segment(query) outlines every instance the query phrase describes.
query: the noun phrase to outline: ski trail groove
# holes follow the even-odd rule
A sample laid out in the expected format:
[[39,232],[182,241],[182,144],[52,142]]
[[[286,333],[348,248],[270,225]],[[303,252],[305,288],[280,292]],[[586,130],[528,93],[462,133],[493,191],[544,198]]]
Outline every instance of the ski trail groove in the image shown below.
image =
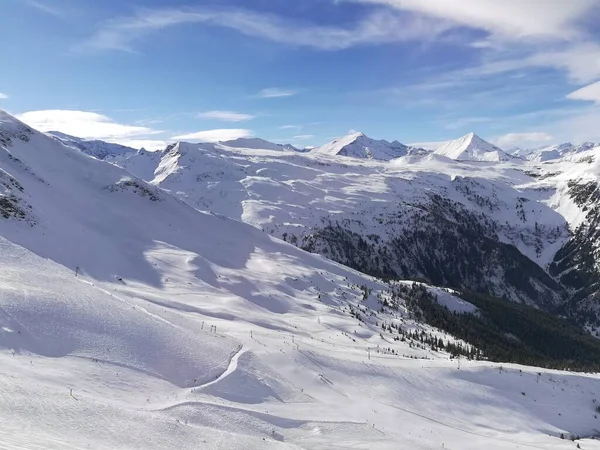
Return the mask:
[[246,352],[243,348],[243,345],[239,345],[239,346],[235,353],[230,360],[229,364],[225,371],[219,376],[214,380],[197,386],[193,388],[194,390],[206,388],[219,382],[232,373],[237,369],[239,357]]

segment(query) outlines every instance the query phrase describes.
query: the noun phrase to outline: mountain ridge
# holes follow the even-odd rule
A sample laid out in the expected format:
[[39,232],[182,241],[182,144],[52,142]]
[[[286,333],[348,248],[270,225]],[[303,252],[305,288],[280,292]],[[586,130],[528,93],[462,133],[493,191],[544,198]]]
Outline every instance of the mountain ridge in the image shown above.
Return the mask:
[[380,160],[389,160],[405,156],[409,153],[411,148],[397,141],[390,142],[383,140],[376,140],[372,139],[360,132],[356,132],[332,141],[319,147],[312,149],[310,153],[333,156],[343,156],[367,159]]
[[507,161],[512,157],[498,147],[482,139],[472,132],[454,140],[446,143],[434,151],[436,154],[456,160],[467,161],[484,161],[488,162],[499,161]]
[[[239,151],[233,157],[225,147],[189,144],[185,159],[162,161],[162,167],[169,169],[149,179],[152,183],[179,195],[182,200],[199,209],[214,211],[250,224],[309,251],[318,253],[372,275],[396,278],[423,278],[433,283],[452,287],[465,286],[557,312],[564,304],[567,291],[547,271],[561,245],[565,245],[577,222],[569,215],[559,213],[548,205],[555,191],[568,198],[568,191],[562,191],[558,180],[555,188],[537,186],[538,181],[547,185],[544,172],[520,159],[493,162],[482,166],[478,161],[458,161],[432,153],[402,157],[389,161],[368,160],[313,153],[270,156],[265,153]],[[520,279],[519,272],[528,273],[530,278]],[[310,211],[305,210],[306,201],[312,205]]]
[[100,140],[93,140],[81,138],[55,131],[45,133],[55,139],[59,140],[66,145],[76,148],[86,154],[101,160],[117,160],[115,159],[126,157],[138,151],[136,149],[119,144],[110,143]]

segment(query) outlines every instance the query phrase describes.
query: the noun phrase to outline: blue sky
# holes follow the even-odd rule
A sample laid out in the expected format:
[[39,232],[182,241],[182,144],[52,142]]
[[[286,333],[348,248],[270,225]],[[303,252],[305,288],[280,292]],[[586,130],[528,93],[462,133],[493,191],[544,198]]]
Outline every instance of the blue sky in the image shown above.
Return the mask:
[[154,0],[2,0],[0,19],[0,61],[0,107],[42,130],[54,129],[79,136],[109,140],[134,146],[159,147],[172,140],[210,140],[252,136],[302,146],[317,145],[357,129],[373,137],[410,143],[451,139],[472,131],[504,147],[547,145],[564,141],[600,140],[600,63],[600,0],[293,0],[214,0],[196,1]]

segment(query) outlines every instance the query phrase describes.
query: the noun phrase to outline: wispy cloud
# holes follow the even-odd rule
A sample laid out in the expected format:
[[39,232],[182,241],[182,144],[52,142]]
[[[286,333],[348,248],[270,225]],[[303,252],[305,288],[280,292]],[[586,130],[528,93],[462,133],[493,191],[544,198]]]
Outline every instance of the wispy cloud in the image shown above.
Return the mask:
[[295,96],[300,92],[298,90],[273,87],[271,88],[266,88],[257,93],[255,97],[264,98],[277,98]]
[[56,17],[61,17],[61,18],[65,16],[64,10],[61,9],[56,6],[51,5],[50,1],[40,0],[18,0],[23,4],[27,6],[31,7],[48,14],[52,15]]
[[525,69],[538,68],[550,68],[564,71],[573,83],[583,83],[592,81],[600,76],[600,64],[589,63],[600,60],[600,45],[594,42],[579,42],[560,46],[542,47],[524,52],[520,51],[511,58],[504,58],[492,60],[468,69],[457,75],[476,77],[501,74]]
[[294,130],[298,131],[302,129],[304,127],[300,125],[284,125],[279,127],[278,128],[278,129],[283,130]]
[[145,126],[159,124],[159,123],[163,123],[165,121],[163,119],[155,118],[148,118],[144,119],[140,119],[135,121],[135,124],[138,125]]
[[242,34],[284,44],[316,48],[322,50],[341,50],[359,45],[401,42],[419,39],[430,39],[448,30],[451,26],[444,21],[413,14],[399,14],[378,9],[372,12],[359,22],[347,27],[320,25],[297,21],[293,19],[243,9],[231,10],[188,8],[172,9],[150,9],[140,10],[136,15],[112,20],[104,24],[97,32],[76,49],[116,50],[132,52],[136,41],[154,32],[184,24],[202,24],[232,29]]
[[121,139],[118,143],[135,149],[139,149],[143,148],[147,150],[158,150],[163,149],[170,143],[164,140],[146,139]]
[[524,147],[528,148],[535,147],[550,143],[553,139],[553,136],[545,132],[528,132],[524,133],[509,133],[498,137],[492,140],[493,143],[501,148],[508,149],[506,150],[516,147]]
[[588,141],[600,142],[600,129],[597,124],[600,123],[600,108],[593,106],[586,109],[578,111],[571,115],[554,123],[548,124],[548,128],[554,136],[558,136],[561,141],[581,142]]
[[[570,82],[576,84],[587,83],[597,80],[600,76],[600,64],[589,63],[593,61],[600,61],[600,45],[592,42],[580,42],[578,43],[552,46],[550,49],[545,47],[525,48],[518,47],[515,51],[505,51],[497,53],[493,50],[487,53],[483,61],[467,68],[451,71],[432,77],[410,87],[412,91],[434,92],[438,99],[440,91],[453,91],[457,88],[476,85],[483,87],[486,92],[490,92],[488,82],[496,77],[503,77],[502,85],[510,90],[516,85],[513,81],[524,78],[528,75],[533,79],[537,80],[535,84],[529,83],[532,89],[540,88],[539,74],[535,71],[542,69],[553,69],[565,74]],[[508,83],[506,78],[509,74],[515,78],[507,79],[512,82]],[[552,79],[552,86],[556,86],[556,79]],[[398,89],[398,94],[406,91]]]
[[485,31],[495,38],[512,41],[537,39],[550,41],[579,39],[585,35],[585,28],[580,25],[598,5],[597,0],[541,1],[503,0],[398,0],[342,0],[360,3],[385,5],[398,10],[416,13],[429,17],[451,22],[456,26],[471,28]]
[[[567,2],[556,2],[509,0],[498,1],[492,0],[337,0],[384,6],[397,11],[410,12],[432,18],[436,17],[451,23],[455,29],[470,29],[478,32],[463,40],[473,57],[473,63],[454,70],[435,71],[429,76],[421,77],[423,81],[410,87],[398,87],[397,94],[386,97],[389,102],[398,97],[406,104],[410,103],[422,107],[434,107],[455,113],[459,108],[465,111],[465,105],[481,107],[489,114],[491,109],[500,112],[528,102],[532,103],[550,99],[565,82],[579,86],[597,81],[600,77],[600,45],[591,18],[600,13],[600,3],[596,0],[575,0]],[[571,93],[570,99],[597,101],[596,87],[591,85]],[[445,125],[448,129],[459,128],[465,124],[458,120]]]
[[221,121],[232,122],[239,122],[251,120],[257,116],[241,113],[231,111],[215,110],[213,111],[209,111],[198,114],[198,117],[205,119],[217,120]]
[[407,144],[408,145],[412,147],[418,148],[422,148],[427,150],[434,151],[441,147],[449,141],[429,141],[427,142],[415,142]]
[[487,117],[482,117],[468,117],[452,119],[449,119],[445,121],[442,121],[444,128],[451,130],[474,126],[474,125],[491,122],[494,119]]
[[308,134],[305,134],[301,135],[297,135],[293,137],[293,140],[305,140],[314,138],[314,135]]
[[5,93],[0,92],[0,99],[7,99],[9,98],[8,95],[4,94]]
[[[491,140],[502,148],[508,148],[516,146],[527,148],[532,148],[568,142],[579,143],[586,141],[600,142],[600,130],[597,125],[600,121],[600,109],[596,106],[566,110],[546,115],[546,111],[539,111],[545,118],[540,125],[533,125],[522,131],[498,136]],[[519,125],[517,120],[515,127]]]
[[600,80],[594,83],[584,87],[567,95],[567,99],[588,101],[592,101],[600,105]]
[[186,134],[184,134],[172,137],[173,140],[193,141],[202,142],[213,142],[226,141],[255,136],[251,130],[245,129],[214,129],[212,130],[207,130]]
[[40,110],[22,113],[17,116],[18,119],[41,131],[59,131],[71,135],[87,139],[98,139],[113,142],[119,142],[121,140],[159,134],[163,132],[148,127],[124,124],[119,123],[104,115],[93,112],[72,110]]

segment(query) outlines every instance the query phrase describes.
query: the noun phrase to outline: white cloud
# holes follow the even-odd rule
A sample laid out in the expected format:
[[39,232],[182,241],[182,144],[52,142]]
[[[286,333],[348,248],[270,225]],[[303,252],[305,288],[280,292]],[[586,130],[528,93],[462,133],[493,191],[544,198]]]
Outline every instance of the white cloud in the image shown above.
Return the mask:
[[274,88],[266,88],[260,91],[256,96],[260,98],[275,98],[288,97],[293,96],[298,94],[297,90],[272,87]]
[[432,141],[428,142],[417,142],[406,144],[409,146],[417,148],[422,148],[427,150],[434,151],[441,147],[445,144],[449,142],[450,141]]
[[300,125],[282,125],[284,126],[280,126],[279,129],[284,130],[294,130],[298,131],[302,129],[304,127]]
[[600,121],[600,109],[596,106],[587,106],[589,107],[568,110],[542,111],[515,116],[512,119],[527,120],[532,115],[541,114],[543,125],[536,127],[535,131],[530,131],[519,133],[511,133],[497,137],[491,141],[502,148],[509,149],[516,146],[524,148],[532,148],[568,142],[579,143],[588,141],[593,142],[600,142],[600,129],[598,125]]
[[143,139],[133,139],[129,140],[125,139],[118,142],[118,143],[135,149],[139,149],[143,148],[151,151],[164,149],[169,143],[169,142],[161,140]]
[[511,133],[500,136],[492,140],[493,143],[501,148],[508,149],[516,147],[527,147],[525,148],[538,147],[548,143],[553,140],[554,137],[544,132],[528,132],[526,133]]
[[251,130],[243,129],[215,129],[213,130],[208,130],[175,136],[171,139],[178,141],[188,141],[211,142],[227,141],[242,138],[252,137],[254,134]]
[[293,137],[293,140],[305,140],[314,138],[314,135],[306,134],[302,134],[304,135],[298,135]]
[[[547,67],[564,70],[572,81],[579,83],[584,83],[592,81],[600,77],[600,45],[590,42],[570,45],[560,49],[547,50],[538,52],[525,59],[524,64],[528,66]],[[513,65],[519,66],[518,59]]]
[[45,13],[58,17],[63,17],[65,12],[61,9],[52,6],[42,0],[19,0],[24,4],[31,7],[39,10]]
[[118,123],[106,116],[94,112],[71,110],[42,110],[38,111],[32,111],[17,115],[18,119],[41,131],[59,131],[71,135],[87,139],[98,139],[113,142],[121,142],[126,139],[157,134],[162,132],[148,127],[122,124]]
[[458,118],[444,121],[444,128],[453,130],[455,129],[459,129],[472,126],[478,124],[491,122],[493,119],[486,117],[470,117]]
[[569,94],[567,96],[568,99],[577,100],[592,101],[600,105],[600,81],[599,81],[584,87]]
[[281,43],[315,48],[323,50],[340,50],[359,45],[410,41],[417,39],[430,39],[450,29],[450,24],[445,21],[412,14],[401,14],[388,11],[377,10],[365,16],[361,21],[349,27],[327,26],[308,23],[273,15],[262,14],[248,10],[197,9],[144,9],[136,15],[107,22],[98,32],[76,49],[80,51],[84,49],[134,51],[134,42],[147,35],[171,27],[187,24],[202,24],[229,28],[245,35]]
[[567,141],[577,143],[587,141],[600,142],[600,129],[598,125],[600,122],[600,108],[593,106],[576,112],[569,116],[548,125],[548,129],[552,130],[552,134],[559,137],[561,142]]
[[544,1],[540,0],[381,0],[347,0],[361,3],[386,5],[398,9],[422,14],[434,18],[451,21],[458,26],[484,30],[494,36],[507,40],[516,40],[524,38],[541,38],[547,40],[573,40],[583,35],[583,28],[578,25],[599,3],[595,0]]
[[200,118],[216,120],[231,122],[239,122],[251,120],[255,118],[255,116],[231,111],[214,110],[205,112],[198,115]]
[[565,74],[571,84],[586,84],[600,79],[600,45],[593,43],[580,43],[553,46],[547,49],[542,48],[523,50],[518,46],[519,50],[502,52],[488,51],[480,64],[462,69],[442,73],[411,86],[405,86],[379,91],[388,98],[397,98],[406,104],[409,100],[412,104],[443,107],[454,113],[457,108],[463,108],[467,102],[473,102],[479,107],[487,108],[501,104],[508,106],[520,104],[547,95],[555,95],[555,90],[562,82],[557,75],[551,71],[542,71],[538,69],[553,69]]
[[9,98],[8,95],[4,94],[5,93],[0,92],[0,99],[7,99]]
[[[503,52],[498,55],[494,53],[481,63],[467,68],[449,72],[412,86],[411,89],[422,91],[448,90],[474,83],[484,83],[488,78],[509,73],[517,74],[521,71],[539,68],[549,68],[564,71],[572,83],[587,83],[597,80],[600,76],[600,45],[593,43],[579,43],[559,46],[554,46],[550,49],[537,49],[513,52]],[[510,57],[505,57],[505,53],[509,53]]]

